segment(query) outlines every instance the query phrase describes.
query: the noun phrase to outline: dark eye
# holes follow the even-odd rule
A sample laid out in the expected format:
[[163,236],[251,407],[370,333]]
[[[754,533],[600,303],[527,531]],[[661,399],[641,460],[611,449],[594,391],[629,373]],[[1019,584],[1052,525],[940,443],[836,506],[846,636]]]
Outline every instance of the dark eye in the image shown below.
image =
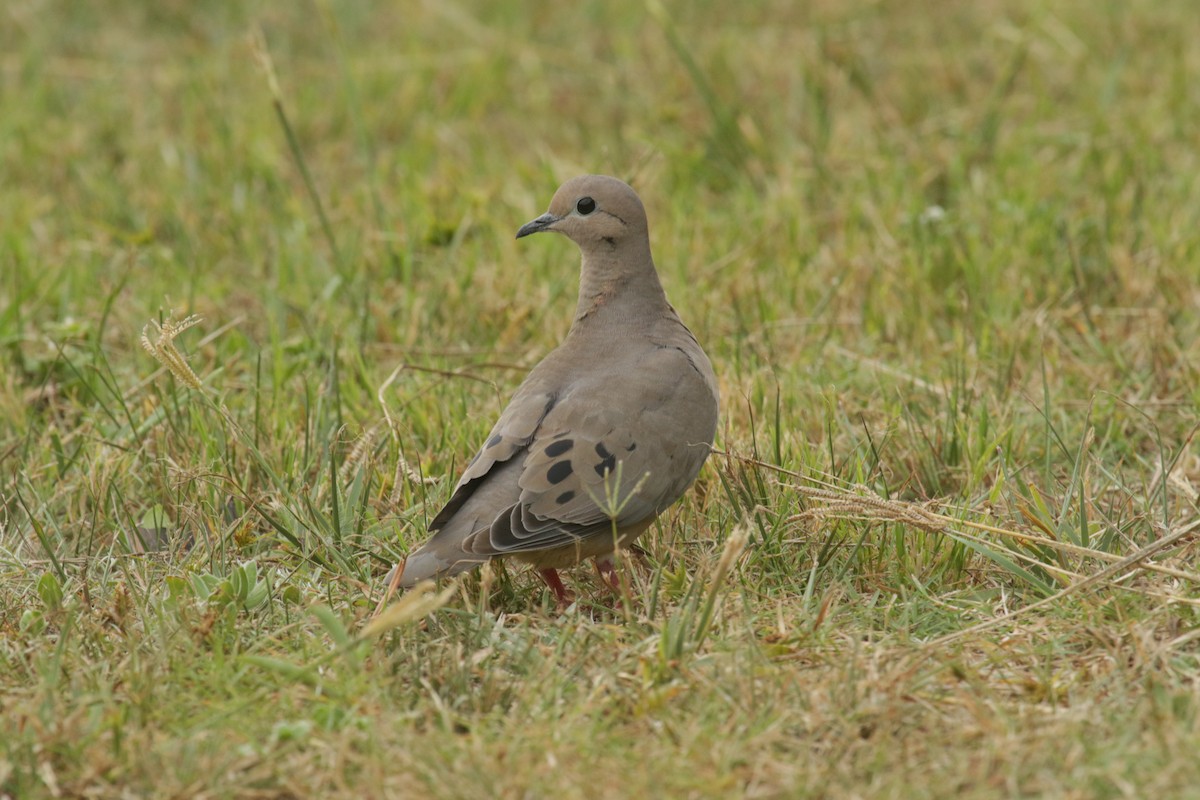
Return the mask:
[[596,208],[596,202],[590,197],[583,197],[577,202],[576,209],[582,215],[587,215],[593,212]]

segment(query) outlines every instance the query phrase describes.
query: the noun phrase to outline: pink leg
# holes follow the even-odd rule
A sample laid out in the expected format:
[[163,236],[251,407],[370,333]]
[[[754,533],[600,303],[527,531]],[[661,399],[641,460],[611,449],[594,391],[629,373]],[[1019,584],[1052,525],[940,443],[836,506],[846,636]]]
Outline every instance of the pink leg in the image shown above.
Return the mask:
[[552,568],[538,569],[538,574],[551,590],[555,596],[557,605],[560,609],[567,607],[571,603],[573,599],[563,584],[556,570]]
[[619,576],[616,570],[612,555],[607,556],[602,556],[595,559],[596,568],[599,575],[615,594],[620,595],[621,589]]
[[609,588],[613,596],[613,609],[619,611],[624,610],[625,605],[624,601],[625,591],[615,565],[613,555],[604,555],[596,558],[594,563],[598,574],[602,580]]

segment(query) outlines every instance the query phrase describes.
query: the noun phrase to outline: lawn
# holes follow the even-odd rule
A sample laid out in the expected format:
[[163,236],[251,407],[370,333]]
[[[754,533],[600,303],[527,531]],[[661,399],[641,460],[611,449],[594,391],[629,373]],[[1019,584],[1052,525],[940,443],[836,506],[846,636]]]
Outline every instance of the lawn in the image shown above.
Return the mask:
[[[770,1],[744,4],[647,0],[539,5],[443,0],[418,4],[13,0],[0,8],[0,797],[492,798],[769,797],[1191,797],[1200,774],[1200,265],[1200,19],[1191,0]],[[579,601],[562,613],[532,571],[509,563],[382,604],[388,567],[415,546],[524,373],[561,340],[574,313],[579,252],[564,238],[513,239],[566,178],[592,171],[631,181],[647,205],[656,260],[670,299],[711,356],[723,396],[717,449],[691,492],[652,528],[621,567],[630,591],[618,605],[588,566],[564,575]]]

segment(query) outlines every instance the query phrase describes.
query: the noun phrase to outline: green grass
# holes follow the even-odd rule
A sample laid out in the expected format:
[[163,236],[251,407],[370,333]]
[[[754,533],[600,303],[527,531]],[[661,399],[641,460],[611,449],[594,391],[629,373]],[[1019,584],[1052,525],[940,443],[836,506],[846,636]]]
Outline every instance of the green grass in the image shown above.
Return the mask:
[[[1184,797],[1200,780],[1200,570],[1193,569],[1200,475],[1200,148],[1200,20],[1189,0],[783,3],[579,2],[523,11],[510,4],[47,3],[7,3],[0,22],[0,797]],[[460,581],[441,597],[407,595],[369,627],[389,564],[415,544],[523,373],[561,339],[575,304],[578,253],[563,239],[512,240],[564,179],[588,171],[631,179],[647,204],[656,259],[672,301],[712,355],[724,398],[719,448],[691,494],[645,536],[646,559],[624,566],[632,600],[618,611],[586,567],[569,574],[581,607],[561,615],[532,573],[513,565]],[[201,384],[193,388],[142,350],[142,329],[171,317],[202,319],[174,340]]]

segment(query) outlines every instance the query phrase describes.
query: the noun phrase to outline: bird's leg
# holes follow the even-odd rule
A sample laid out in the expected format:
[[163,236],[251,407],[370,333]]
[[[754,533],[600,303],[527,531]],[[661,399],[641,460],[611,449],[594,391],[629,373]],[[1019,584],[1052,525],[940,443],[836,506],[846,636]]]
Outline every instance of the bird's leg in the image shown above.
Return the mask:
[[616,595],[620,596],[621,590],[620,579],[616,569],[612,555],[599,556],[594,561],[598,575],[609,587]]
[[557,605],[559,609],[566,608],[574,600],[563,584],[556,570],[552,568],[537,569],[538,574],[551,590],[555,596]]
[[594,561],[598,576],[609,588],[613,596],[613,610],[625,613],[628,618],[628,611],[626,601],[626,587],[623,587],[620,575],[616,568],[614,554],[598,556]]

